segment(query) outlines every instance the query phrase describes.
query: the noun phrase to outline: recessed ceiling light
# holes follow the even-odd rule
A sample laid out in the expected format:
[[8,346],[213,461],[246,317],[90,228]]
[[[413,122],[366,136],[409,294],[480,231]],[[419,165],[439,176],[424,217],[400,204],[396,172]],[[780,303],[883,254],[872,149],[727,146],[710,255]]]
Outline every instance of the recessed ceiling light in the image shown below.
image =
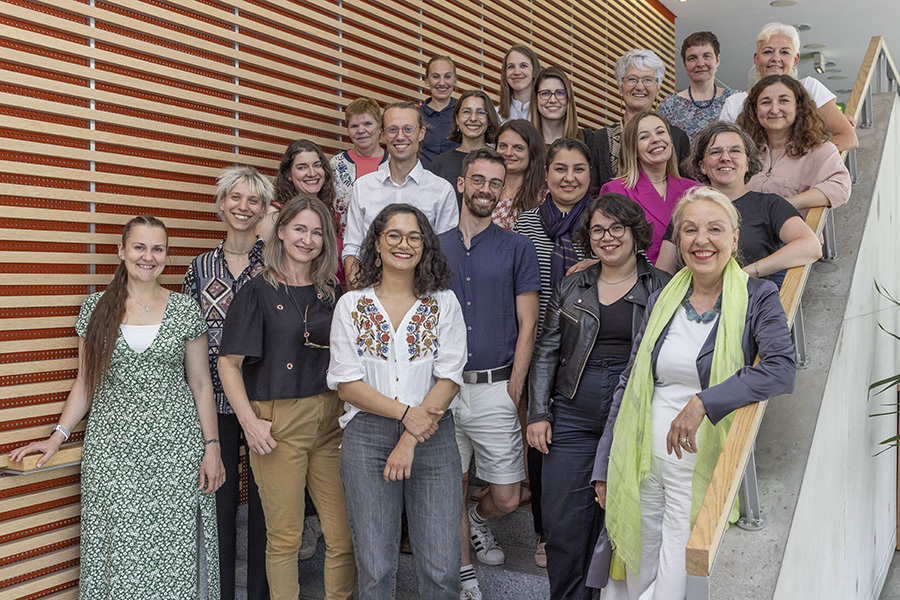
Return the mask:
[[803,46],[804,49],[814,50],[821,49],[826,47],[826,44],[816,43],[811,43]]
[[832,76],[829,76],[828,79],[831,80],[846,80],[847,78],[846,76],[836,75]]
[[837,90],[837,93],[845,94],[848,93],[852,93],[853,90],[848,88],[847,89],[843,89]]
[[798,2],[795,0],[775,0],[771,2],[770,1],[770,5],[774,7],[786,7],[795,5]]
[[811,30],[811,26],[809,24],[801,23],[802,24],[798,24],[794,25],[796,29],[800,32],[805,32]]
[[826,73],[840,73],[842,70],[838,68],[830,68],[825,70]]
[[825,67],[832,67],[836,66],[836,62],[834,61],[826,61]]

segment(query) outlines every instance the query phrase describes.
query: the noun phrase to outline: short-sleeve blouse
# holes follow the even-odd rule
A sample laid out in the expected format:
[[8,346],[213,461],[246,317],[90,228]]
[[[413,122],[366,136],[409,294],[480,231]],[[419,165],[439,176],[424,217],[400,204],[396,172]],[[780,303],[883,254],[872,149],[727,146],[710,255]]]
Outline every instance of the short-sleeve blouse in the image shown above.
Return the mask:
[[658,108],[658,113],[663,116],[670,125],[676,126],[685,131],[691,140],[707,125],[718,120],[727,98],[739,91],[734,89],[725,89],[721,95],[711,100],[707,106],[704,100],[702,108],[689,98],[684,98],[677,93],[669,96],[661,102]]
[[[462,372],[467,360],[466,327],[457,298],[451,290],[443,290],[417,299],[395,332],[387,312],[378,299],[372,287],[348,292],[337,303],[331,330],[331,358],[327,378],[328,386],[334,390],[341,383],[361,380],[385,395],[410,406],[419,406],[438,379],[448,379],[462,385]],[[347,402],[340,422],[344,428],[360,410]]]
[[[234,297],[227,314],[219,356],[232,355],[245,356],[242,372],[248,398],[253,401],[311,397],[328,391],[324,376],[329,364],[329,349],[304,345],[304,340],[319,346],[328,346],[334,305],[319,295],[314,285],[273,287],[263,276],[258,276],[242,287]],[[340,297],[340,289],[336,288],[335,295]]]

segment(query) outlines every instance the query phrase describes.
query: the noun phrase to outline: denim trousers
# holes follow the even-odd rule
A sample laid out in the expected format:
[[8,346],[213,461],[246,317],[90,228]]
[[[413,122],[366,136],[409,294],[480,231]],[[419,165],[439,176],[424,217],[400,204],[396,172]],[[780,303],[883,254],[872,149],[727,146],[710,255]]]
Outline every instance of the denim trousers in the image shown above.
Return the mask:
[[405,428],[398,420],[363,412],[356,414],[345,428],[341,453],[341,475],[345,488],[358,572],[359,600],[390,600],[395,599],[401,529],[401,515],[405,505],[408,521],[409,536],[418,578],[419,597],[428,600],[457,600],[459,596],[459,571],[461,559],[459,524],[462,502],[459,486],[462,476],[452,414],[448,409],[439,422],[439,428],[432,437],[416,446],[409,480],[385,481],[383,475],[387,460]]
[[[221,600],[235,600],[235,567],[237,534],[236,518],[239,504],[240,477],[238,469],[240,458],[240,448],[246,445],[238,419],[234,414],[218,414],[218,427],[222,460],[226,471],[226,481],[216,493],[217,519],[219,548]],[[266,525],[258,488],[248,459],[248,489],[247,600],[269,600],[268,582],[265,569]]]
[[542,504],[549,580],[552,600],[590,600],[593,590],[584,585],[593,550],[603,523],[604,512],[595,501],[595,494],[591,479],[598,442],[602,436],[615,388],[627,363],[626,359],[604,359],[596,362],[589,362],[582,375],[575,396],[571,399],[555,397],[551,408],[552,420],[552,443],[543,459],[542,485],[543,489]]

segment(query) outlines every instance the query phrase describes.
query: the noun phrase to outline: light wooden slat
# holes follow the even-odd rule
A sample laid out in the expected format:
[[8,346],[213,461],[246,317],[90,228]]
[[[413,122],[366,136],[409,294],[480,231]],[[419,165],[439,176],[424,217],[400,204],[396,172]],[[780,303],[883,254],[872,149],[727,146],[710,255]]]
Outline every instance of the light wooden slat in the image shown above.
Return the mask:
[[[0,341],[0,353],[36,351],[64,349],[77,347],[77,337],[62,337],[56,338],[29,340]],[[74,298],[73,305],[79,305],[84,301],[84,296],[71,296]],[[36,306],[42,305],[32,301],[29,305]],[[39,297],[25,297],[26,299]],[[4,300],[12,297],[3,297]],[[53,304],[54,306],[63,305],[61,304]],[[20,302],[18,306],[23,305]]]
[[[81,464],[56,468],[52,470],[42,470],[10,477],[4,477],[0,478],[0,490],[9,490],[54,480],[61,479],[73,476],[80,476],[81,472]],[[0,500],[0,511],[2,511],[2,506],[3,500]]]
[[44,177],[85,182],[103,183],[113,185],[133,186],[151,189],[167,190],[211,196],[214,192],[214,186],[197,184],[181,181],[165,179],[155,179],[151,177],[140,177],[128,174],[118,174],[24,163],[12,161],[0,161],[0,170],[10,174],[35,177]]
[[[79,577],[80,570],[77,565],[44,576],[26,581],[6,588],[3,593],[9,595],[8,598],[18,598],[29,597],[55,587],[77,581]],[[61,595],[60,598],[70,599],[74,596],[70,593]],[[52,596],[43,596],[41,600],[49,600]],[[56,594],[53,595],[55,600]]]
[[[49,187],[4,183],[0,183],[0,196],[20,196],[53,200],[79,201],[85,203],[108,204],[120,206],[145,207],[150,200],[153,204],[155,209],[166,210],[179,210],[188,212],[209,213],[216,213],[217,209],[211,193],[206,201],[179,200],[157,197],[136,196],[124,194],[107,193]],[[216,224],[224,230],[224,224],[212,221],[201,221],[198,223]]]
[[72,525],[32,536],[4,543],[0,547],[0,560],[8,560],[18,554],[38,548],[47,547],[62,542],[72,540],[80,536],[80,525]]
[[[28,219],[67,223],[118,225],[124,226],[133,216],[108,213],[58,210],[49,215],[45,209],[9,206],[3,208],[4,216],[9,218]],[[207,231],[224,229],[223,223],[219,220],[202,221],[196,220],[165,217],[165,223],[168,228],[203,229]],[[172,237],[169,242],[171,246],[179,246],[181,242],[191,238]],[[114,243],[121,239],[120,234],[105,234],[115,237]],[[147,206],[147,210],[152,210],[156,207]]]
[[[53,275],[53,283],[59,285],[107,285],[113,277],[108,274],[100,274],[98,275]],[[0,285],[46,285],[48,276],[44,274],[9,275],[0,273]],[[181,284],[184,278],[183,274],[164,274],[158,279],[162,285],[176,285]],[[8,321],[17,321],[15,318]],[[30,327],[30,329],[41,327]],[[14,326],[20,323],[16,322]]]
[[[53,402],[22,406],[0,409],[0,422],[14,421],[22,419],[56,415],[60,415],[64,405],[64,400],[57,402]],[[72,359],[77,365],[76,359]]]
[[[43,242],[58,243],[103,244],[116,245],[121,239],[121,234],[106,234],[59,231],[21,230],[0,228],[0,240]],[[219,243],[220,239],[187,238],[171,236],[169,240],[169,248],[204,248],[208,250],[214,247]],[[148,212],[152,212],[152,207],[148,207]],[[125,223],[130,218],[124,218]]]
[[[2,432],[0,436],[0,444],[9,444],[47,438],[52,432],[53,425],[40,425],[42,426],[30,427]],[[8,454],[2,454],[0,457],[0,468],[5,468],[8,463]],[[82,420],[77,427],[71,430],[74,432],[84,431],[86,426],[86,421]],[[67,380],[64,384],[58,391],[67,391],[71,388],[72,380]],[[7,387],[3,387],[0,391],[5,391]],[[9,387],[25,387],[23,386],[6,386]],[[19,394],[22,395],[33,395],[31,394]],[[1,531],[0,535],[4,535]]]
[[9,363],[0,363],[0,376],[20,375],[77,369],[77,359],[73,357],[65,359],[55,359]]
[[[120,262],[118,256],[114,254],[96,254],[61,252],[0,252],[0,262],[27,264],[45,264],[50,263],[57,264],[98,265],[102,264],[109,265],[116,265]],[[167,266],[188,266],[194,257],[189,256],[177,256],[169,255],[166,260]],[[4,306],[1,298],[0,298],[0,307]]]
[[[47,492],[41,492],[11,499],[9,504],[4,503],[4,510],[12,510],[16,507],[25,507],[42,502],[46,502],[42,498],[46,497],[50,499],[57,498],[62,494],[73,495],[80,495],[80,483],[68,486],[59,487]],[[62,465],[77,463],[81,461],[83,442],[68,442],[61,446],[58,452],[51,457],[40,469],[47,469]],[[42,456],[41,454],[30,454],[17,463],[13,462],[8,462],[6,469],[23,473],[28,473],[38,470],[36,464]]]
[[78,559],[80,555],[80,549],[77,545],[68,547],[3,566],[0,566],[0,581],[8,580],[21,575],[38,572],[49,567]]

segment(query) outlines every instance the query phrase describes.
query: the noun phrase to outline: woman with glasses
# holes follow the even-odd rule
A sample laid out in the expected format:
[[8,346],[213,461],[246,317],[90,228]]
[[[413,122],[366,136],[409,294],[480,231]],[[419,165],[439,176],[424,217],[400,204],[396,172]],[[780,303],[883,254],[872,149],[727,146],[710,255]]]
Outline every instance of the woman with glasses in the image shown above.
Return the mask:
[[532,122],[543,137],[545,144],[549,146],[558,139],[565,138],[573,138],[585,143],[592,133],[589,129],[579,129],[577,110],[571,81],[561,69],[556,67],[549,67],[542,70],[535,80],[532,94],[531,105],[535,107],[531,115]]
[[[652,109],[664,80],[666,71],[665,64],[652,50],[642,49],[632,49],[625,53],[616,63],[615,72],[618,88],[624,104],[624,111],[622,120],[596,132],[590,139],[590,148],[592,160],[590,193],[596,195],[602,186],[613,179],[622,175],[620,165],[620,152],[623,132],[625,127],[635,115]],[[690,142],[686,133],[678,127],[671,126],[671,136],[676,158],[676,167],[689,154]]]
[[480,148],[487,148],[489,144],[494,145],[500,124],[498,117],[488,95],[480,90],[468,90],[459,97],[453,112],[453,129],[448,139],[459,144],[458,148],[442,153],[435,158],[431,165],[431,171],[449,182],[456,192],[457,206],[461,208],[462,194],[458,189],[457,182],[460,175],[464,158],[470,151]]
[[[695,140],[689,162],[695,179],[723,193],[734,205],[741,217],[741,232],[738,243],[739,262],[751,277],[763,277],[774,281],[780,286],[786,269],[811,263],[821,257],[821,247],[815,234],[803,220],[796,209],[780,195],[747,190],[747,182],[763,168],[757,148],[752,139],[738,125],[719,121],[703,129]],[[673,227],[670,223],[661,246],[657,267],[674,274],[676,268],[676,248],[673,239]]]
[[631,353],[632,340],[639,328],[649,296],[668,282],[670,276],[652,266],[643,251],[650,245],[652,228],[639,204],[621,194],[604,194],[591,202],[574,240],[587,252],[591,251],[600,259],[597,264],[563,279],[555,288],[549,302],[543,327],[535,348],[529,380],[528,442],[543,453],[542,506],[551,599],[590,600],[592,593],[586,581],[590,560],[603,523],[603,511],[595,502],[591,476],[598,443],[603,433],[614,391]]
[[462,509],[460,486],[462,475],[459,461],[447,460],[457,453],[451,404],[459,389],[466,359],[466,328],[457,298],[449,288],[449,270],[437,236],[423,213],[408,204],[390,204],[376,216],[363,242],[358,279],[353,282],[355,290],[342,296],[335,310],[331,336],[331,360],[327,374],[328,385],[345,401],[347,412],[340,418],[344,431],[340,473],[345,487],[359,575],[359,600],[387,600],[395,597],[402,512],[405,505],[420,597],[432,600],[458,600],[460,549],[459,519]]
[[251,452],[249,458],[258,485],[267,524],[266,567],[272,600],[296,600],[299,595],[298,553],[301,547],[305,505],[304,487],[308,489],[318,511],[326,546],[324,579],[325,599],[344,600],[353,596],[356,577],[346,502],[339,472],[339,456],[342,434],[338,421],[343,409],[336,393],[329,391],[325,377],[330,359],[329,340],[335,303],[342,293],[335,279],[339,258],[330,210],[314,196],[298,196],[288,202],[279,213],[274,235],[264,249],[265,270],[241,288],[230,305],[223,333],[218,366],[221,383],[240,423]]

